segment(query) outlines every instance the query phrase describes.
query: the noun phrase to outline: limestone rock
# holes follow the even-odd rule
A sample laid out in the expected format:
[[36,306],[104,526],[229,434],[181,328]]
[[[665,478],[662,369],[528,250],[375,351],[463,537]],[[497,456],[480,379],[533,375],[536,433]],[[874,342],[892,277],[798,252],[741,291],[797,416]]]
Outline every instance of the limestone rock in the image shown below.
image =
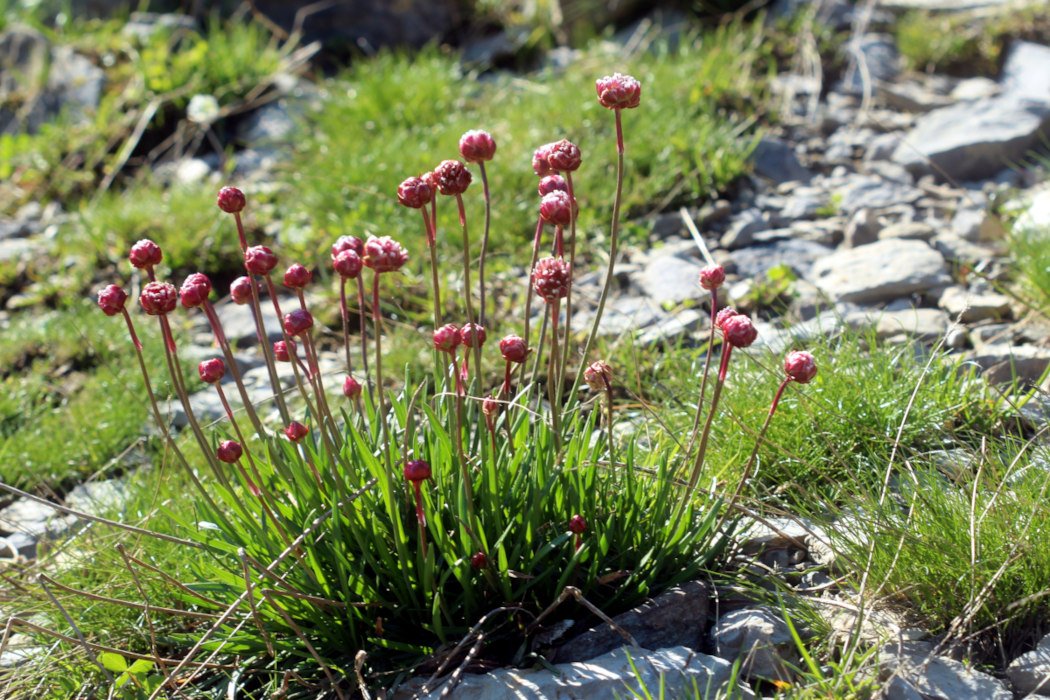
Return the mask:
[[891,239],[879,241],[856,249],[840,250],[816,262],[811,273],[813,282],[834,300],[858,303],[874,303],[890,300],[950,283],[944,259],[940,254],[921,241]]

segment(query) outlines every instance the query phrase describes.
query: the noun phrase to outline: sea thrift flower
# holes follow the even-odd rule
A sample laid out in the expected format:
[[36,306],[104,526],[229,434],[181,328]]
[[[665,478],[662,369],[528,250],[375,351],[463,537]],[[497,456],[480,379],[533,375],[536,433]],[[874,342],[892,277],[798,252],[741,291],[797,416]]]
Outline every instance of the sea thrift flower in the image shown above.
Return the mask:
[[741,314],[731,307],[726,307],[718,312],[715,318],[714,326],[719,329],[723,329],[725,323],[728,319]]
[[573,172],[579,168],[582,160],[582,155],[580,150],[575,144],[563,138],[562,140],[550,145],[547,154],[548,163],[552,170],[563,172]]
[[596,80],[596,91],[600,104],[607,109],[629,109],[638,107],[640,103],[641,89],[640,82],[630,76],[617,73],[611,76],[606,76]]
[[699,274],[699,283],[702,288],[708,291],[714,291],[723,285],[725,281],[725,271],[723,266],[719,265],[710,265],[703,268]]
[[269,248],[265,246],[259,245],[247,248],[244,254],[245,266],[250,273],[260,275],[266,275],[276,267],[278,259],[275,253]]
[[536,294],[549,303],[559,300],[567,296],[572,282],[571,265],[562,258],[548,257],[538,261],[532,273],[532,283]]
[[220,461],[230,464],[236,463],[242,455],[243,451],[241,445],[232,439],[221,442],[217,450],[217,456]]
[[419,176],[431,189],[432,194],[432,198],[439,192],[438,183],[438,177],[435,171],[431,170],[424,173]]
[[481,347],[486,342],[487,334],[485,327],[475,323],[467,323],[462,326],[459,333],[461,345],[471,348]]
[[556,191],[560,191],[567,192],[567,184],[564,178],[558,174],[544,176],[539,182],[538,189],[538,193],[541,198],[550,193]]
[[340,236],[331,247],[331,255],[334,259],[340,253],[347,250],[351,250],[361,256],[364,250],[364,242],[359,238],[355,236]]
[[605,362],[600,360],[592,363],[584,372],[584,380],[592,391],[610,391],[612,376],[611,367]]
[[497,148],[493,137],[484,130],[471,130],[464,133],[459,142],[459,150],[465,161],[477,163],[491,160],[494,156]]
[[364,246],[363,264],[378,273],[396,271],[400,269],[408,260],[408,252],[396,241],[388,236],[378,237],[370,236]]
[[503,358],[508,362],[519,364],[525,362],[528,352],[526,341],[518,335],[508,335],[499,341],[499,347]]
[[802,384],[808,383],[817,375],[817,367],[814,357],[809,352],[803,351],[794,351],[787,354],[784,363],[784,369],[788,378]]
[[484,552],[478,551],[471,556],[470,561],[472,568],[476,570],[480,570],[486,568],[488,564],[488,557]]
[[354,279],[358,277],[362,268],[363,264],[362,260],[359,254],[353,250],[348,249],[340,252],[333,259],[333,269],[344,279]]
[[215,384],[221,381],[226,372],[226,368],[222,359],[218,358],[213,358],[201,362],[198,366],[198,372],[201,380],[206,383],[211,384]]
[[344,396],[352,400],[356,399],[362,394],[362,386],[353,376],[347,376],[344,382],[342,389]]
[[534,151],[532,162],[533,169],[537,176],[542,178],[554,173],[548,161],[549,152],[553,144],[545,144]]
[[757,337],[757,330],[749,318],[741,314],[737,314],[725,320],[721,327],[722,331],[727,343],[736,348],[741,348],[750,346]]
[[297,443],[301,440],[308,434],[309,430],[305,425],[297,421],[292,421],[284,430],[285,435],[292,443]]
[[295,263],[288,268],[283,277],[283,285],[291,289],[301,289],[308,285],[312,279],[312,274],[309,269],[299,263]]
[[453,324],[447,324],[433,331],[433,345],[436,350],[452,354],[460,343],[460,332],[458,327]]
[[207,276],[202,273],[193,273],[186,278],[179,291],[179,294],[182,305],[186,308],[194,308],[203,305],[207,300],[212,288],[211,282]]
[[[499,413],[501,406],[500,402],[494,397],[485,397],[482,403],[482,412],[486,419],[490,421],[494,419]],[[491,421],[490,423],[490,430],[491,428]]]
[[569,531],[578,535],[583,534],[587,528],[586,520],[580,514],[575,514],[570,518],[568,526]]
[[237,213],[243,210],[246,205],[246,199],[244,194],[239,188],[227,186],[220,189],[217,198],[217,206],[224,212],[231,214]]
[[274,342],[273,347],[274,355],[276,360],[282,362],[291,362],[296,352],[296,344],[292,341],[284,341],[283,340]]
[[312,328],[313,324],[313,320],[312,316],[307,310],[300,308],[292,311],[284,315],[283,324],[285,332],[290,336],[298,336],[304,334]]
[[164,315],[173,311],[176,307],[178,300],[178,294],[174,286],[168,283],[156,282],[150,282],[143,288],[139,300],[140,304],[148,315]]
[[163,256],[161,248],[154,242],[148,239],[142,239],[135,243],[131,248],[129,252],[129,259],[132,265],[139,269],[146,269],[158,265],[162,260]]
[[120,287],[114,284],[110,284],[98,292],[98,305],[103,312],[108,316],[114,316],[122,312],[125,308],[125,304],[128,297],[127,293]]
[[230,290],[230,295],[235,304],[242,305],[249,303],[252,299],[252,288],[253,282],[249,277],[241,276],[236,279],[231,283]]
[[412,483],[416,484],[430,478],[432,473],[429,463],[424,460],[410,460],[405,463],[403,471],[405,479]]
[[445,160],[435,168],[434,173],[437,179],[438,190],[441,194],[450,196],[459,195],[466,191],[472,180],[470,172],[462,162],[454,160]]
[[545,222],[560,226],[568,226],[571,222],[574,208],[572,199],[567,192],[557,190],[543,196],[540,205],[540,215]]
[[409,177],[400,184],[397,191],[397,196],[400,204],[407,207],[419,209],[430,203],[434,196],[434,191],[428,183],[420,177]]

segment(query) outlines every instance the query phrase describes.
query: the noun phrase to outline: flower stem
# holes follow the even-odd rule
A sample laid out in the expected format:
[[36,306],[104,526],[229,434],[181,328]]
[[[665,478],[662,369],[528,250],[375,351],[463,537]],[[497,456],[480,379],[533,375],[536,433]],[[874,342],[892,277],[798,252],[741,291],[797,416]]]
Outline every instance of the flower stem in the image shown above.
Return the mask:
[[485,275],[485,266],[490,230],[491,211],[490,192],[485,165],[483,161],[478,161],[483,189],[483,194],[485,205],[485,216],[479,263],[479,285],[480,307],[480,322],[482,326],[486,326],[486,298]]
[[[564,172],[570,203],[569,256],[570,270],[575,270],[576,236],[576,224],[577,212],[573,181],[571,171]],[[564,332],[565,341],[559,377],[560,384],[564,384],[568,363],[570,358],[569,345],[573,307],[573,285],[570,285],[566,298],[566,322]]]
[[726,341],[723,347],[718,377],[713,391],[712,402],[704,427],[686,491],[685,498],[689,498],[698,480],[704,464],[709,436],[717,410],[720,395],[724,385],[728,366],[733,346]]
[[352,375],[352,366],[350,344],[349,321],[349,311],[347,303],[346,290],[346,279],[340,276],[340,308],[344,343],[346,366],[348,375]]
[[266,434],[261,422],[249,397],[236,361],[222,327],[221,322],[209,301],[205,301],[203,309],[233,377],[246,412],[258,436],[262,439]]
[[[529,276],[526,299],[524,325],[524,337],[527,348],[538,347],[539,344],[533,345],[530,335],[530,330],[531,312],[534,295],[534,291],[531,279],[531,274],[537,263],[539,254],[540,244],[543,227],[543,222],[542,218],[538,217],[534,239],[532,257],[528,270]],[[520,371],[519,385],[524,387],[526,374],[526,363],[523,361]],[[535,379],[535,368],[533,374],[533,379]],[[527,400],[524,405],[527,406]]]
[[427,234],[428,246],[429,250],[432,282],[434,297],[434,325],[435,329],[440,327],[443,323],[442,318],[442,308],[440,292],[438,265],[436,249],[436,235],[435,231],[436,223],[432,223],[425,206],[421,210]]
[[[464,203],[461,195],[457,194],[456,197],[462,234],[463,250],[464,284],[464,300],[468,322],[478,322],[474,312],[472,298],[472,290],[470,278],[470,265],[471,261],[469,236]],[[480,345],[476,343],[473,351],[475,362],[475,374],[479,379],[482,375]]]
[[362,358],[362,363],[369,395],[373,396],[373,385],[369,369],[369,365],[367,341],[367,330],[366,313],[364,289],[364,283],[360,273],[357,279],[357,290],[360,332],[360,339]]
[[383,438],[383,450],[388,476],[392,483],[394,478],[391,454],[391,437],[385,408],[381,342],[382,332],[382,317],[379,304],[380,272],[375,272],[373,280],[373,318],[375,334],[375,359],[377,408],[381,423]]
[[561,421],[560,388],[558,384],[558,359],[559,355],[558,338],[558,330],[560,311],[560,299],[556,299],[548,305],[551,319],[551,354],[548,365],[548,390],[556,454],[561,452]]
[[717,311],[717,289],[711,291],[710,335],[700,389],[699,397],[690,436],[685,455],[690,455],[697,439],[703,410],[706,387],[708,380],[716,331],[715,322]]
[[[283,394],[283,388],[280,382],[276,367],[276,363],[266,330],[261,308],[260,297],[254,275],[250,275],[252,295],[252,300],[251,304],[260,345],[261,345],[276,403],[281,417],[284,424],[288,424],[291,420]],[[281,325],[281,320],[278,316],[277,322]]]

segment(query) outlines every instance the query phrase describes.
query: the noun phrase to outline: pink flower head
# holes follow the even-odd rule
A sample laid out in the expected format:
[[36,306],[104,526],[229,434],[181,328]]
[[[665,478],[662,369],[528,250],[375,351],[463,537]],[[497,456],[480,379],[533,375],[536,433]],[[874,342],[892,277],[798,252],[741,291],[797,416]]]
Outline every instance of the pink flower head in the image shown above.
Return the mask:
[[453,324],[447,324],[433,331],[433,345],[436,350],[452,354],[460,343],[460,339],[459,328]]
[[528,354],[528,348],[525,340],[519,336],[511,334],[504,337],[499,343],[500,352],[506,361],[518,364],[525,362]]
[[364,242],[359,238],[355,236],[340,236],[331,247],[331,255],[334,259],[340,253],[346,250],[351,250],[359,255],[363,254],[364,248]]
[[241,445],[237,442],[233,440],[227,440],[220,443],[217,452],[217,456],[220,461],[230,464],[236,463],[242,455],[243,451]]
[[132,265],[139,269],[145,269],[158,265],[162,260],[163,256],[161,248],[153,241],[149,239],[142,239],[135,243],[131,248],[129,252],[129,259]]
[[363,264],[378,273],[397,271],[408,261],[408,252],[401,244],[388,236],[379,237],[369,236],[364,246]]
[[472,180],[471,173],[462,162],[455,160],[445,160],[438,165],[434,172],[437,179],[438,191],[443,195],[460,195],[466,191]]
[[439,191],[438,185],[439,179],[435,171],[431,170],[424,173],[419,176],[430,188],[432,193],[432,199]]
[[548,160],[549,153],[551,148],[554,144],[545,144],[534,151],[532,162],[533,169],[537,176],[542,178],[555,173],[551,167]]
[[283,324],[285,332],[290,336],[298,336],[304,334],[312,328],[313,324],[313,320],[312,316],[307,310],[300,308],[292,311],[284,315]]
[[478,551],[471,556],[470,561],[472,568],[476,570],[481,570],[487,567],[488,563],[488,556],[482,551]]
[[110,316],[114,316],[120,313],[124,310],[128,294],[119,286],[114,284],[110,284],[98,292],[98,305],[105,315]]
[[194,308],[202,305],[207,301],[212,288],[211,282],[207,276],[202,273],[193,273],[186,278],[179,291],[179,294],[182,305],[186,308]]
[[786,355],[784,363],[784,369],[788,378],[802,384],[809,383],[816,375],[818,370],[814,357],[809,352],[803,351],[792,351]]
[[291,289],[301,289],[308,285],[312,279],[312,274],[308,268],[298,263],[294,263],[286,271],[283,278],[283,285]]
[[173,311],[176,307],[178,300],[178,294],[174,286],[168,283],[158,282],[150,282],[142,290],[139,301],[145,312],[150,315],[164,315]]
[[587,522],[580,514],[575,514],[569,519],[568,530],[574,534],[581,535],[587,530]]
[[217,205],[223,212],[231,214],[241,212],[246,205],[246,199],[244,193],[238,188],[229,186],[225,186],[219,190],[217,198]]
[[354,279],[358,277],[362,268],[363,263],[359,254],[353,250],[348,249],[342,251],[333,258],[333,269],[344,279]]
[[714,291],[723,285],[725,281],[725,270],[723,266],[719,265],[708,265],[701,270],[699,274],[699,283],[702,288],[709,291]]
[[463,325],[460,330],[460,341],[462,345],[471,348],[480,347],[486,342],[487,334],[485,327],[479,324],[470,322]]
[[541,198],[550,193],[556,191],[568,192],[566,180],[560,175],[556,174],[544,176],[539,182],[538,189],[538,193]]
[[612,373],[611,368],[606,362],[599,360],[589,365],[585,371],[583,377],[589,388],[594,392],[611,390]]
[[485,398],[482,403],[482,413],[486,418],[491,419],[498,415],[501,408],[500,402],[495,398],[490,396]]
[[464,133],[459,142],[459,150],[464,159],[469,162],[479,162],[492,160],[496,151],[496,144],[493,138],[488,132],[481,130],[471,130]]
[[415,484],[417,484],[431,477],[432,473],[429,463],[424,460],[410,460],[405,463],[403,470],[405,479]]
[[282,362],[291,362],[296,354],[296,345],[294,341],[287,341],[282,340],[274,342],[273,347],[274,355],[276,360]]
[[297,443],[301,440],[308,434],[309,430],[305,425],[297,421],[292,421],[284,430],[285,435],[292,443]]
[[218,358],[212,358],[201,362],[198,366],[198,372],[201,380],[208,384],[215,384],[221,381],[226,372],[226,368],[222,359]]
[[562,258],[548,257],[538,261],[532,273],[532,283],[536,294],[549,303],[567,297],[572,281],[571,265]]
[[540,216],[545,222],[560,226],[568,226],[571,222],[575,207],[567,192],[557,190],[544,195],[540,204]]
[[573,172],[579,168],[582,160],[582,155],[580,149],[574,144],[566,139],[563,139],[550,145],[547,155],[548,164],[553,170],[561,172]]
[[639,107],[641,92],[640,82],[630,76],[616,73],[611,76],[606,76],[596,80],[596,91],[600,104],[607,109],[627,109]]
[[434,196],[434,191],[426,181],[419,177],[409,177],[400,184],[397,191],[397,196],[400,204],[407,207],[419,209],[430,203]]
[[275,268],[278,263],[278,259],[275,253],[268,246],[259,245],[248,247],[245,251],[244,255],[245,267],[251,274],[262,275],[266,275]]
[[349,399],[355,399],[361,395],[362,390],[362,386],[353,376],[347,376],[344,382],[342,389],[344,396]]
[[736,348],[741,348],[750,346],[757,337],[757,331],[750,319],[746,316],[741,314],[737,314],[725,320],[722,325],[721,329],[727,343]]
[[242,305],[249,303],[252,299],[253,282],[248,276],[242,276],[237,278],[231,283],[230,290],[230,295],[235,304]]
[[730,318],[739,315],[739,312],[730,307],[726,307],[717,312],[716,317],[715,316],[714,326],[719,329],[723,329],[725,322]]

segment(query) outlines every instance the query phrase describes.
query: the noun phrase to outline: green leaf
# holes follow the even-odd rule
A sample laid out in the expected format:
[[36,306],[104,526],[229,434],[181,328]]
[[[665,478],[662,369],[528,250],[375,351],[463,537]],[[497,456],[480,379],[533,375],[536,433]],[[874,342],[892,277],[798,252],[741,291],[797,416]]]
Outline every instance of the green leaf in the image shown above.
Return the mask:
[[110,652],[101,652],[98,658],[103,667],[112,672],[122,673],[128,669],[127,663],[122,655]]

